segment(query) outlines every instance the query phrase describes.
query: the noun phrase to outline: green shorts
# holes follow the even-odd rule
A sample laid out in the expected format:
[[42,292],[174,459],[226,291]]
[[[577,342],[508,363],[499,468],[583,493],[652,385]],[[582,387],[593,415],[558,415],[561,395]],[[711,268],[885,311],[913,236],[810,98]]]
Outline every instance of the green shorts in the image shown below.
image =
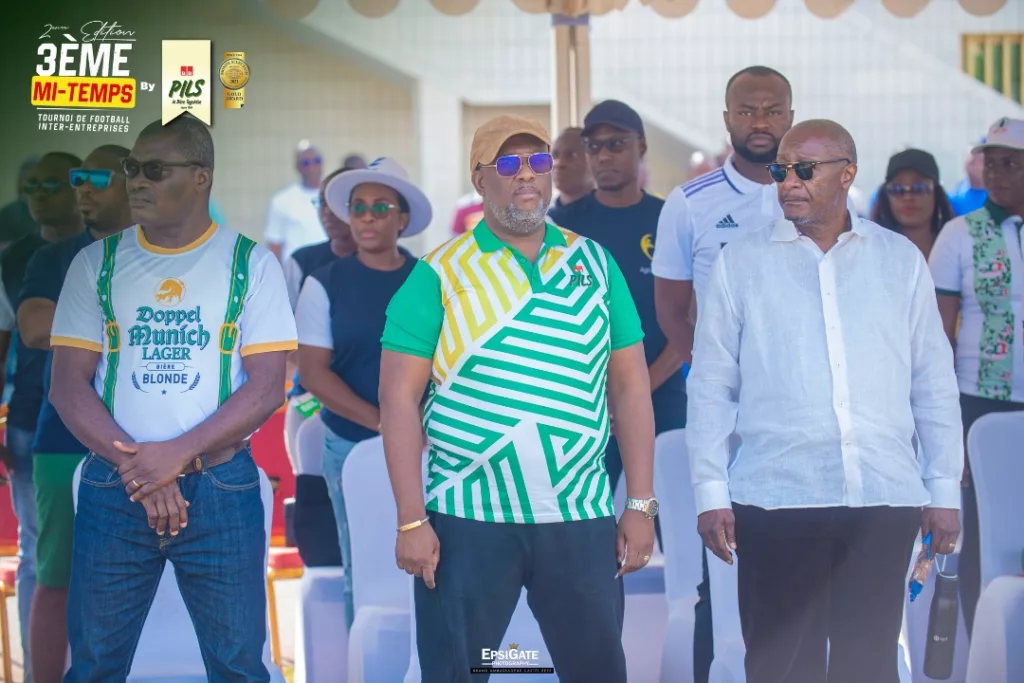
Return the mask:
[[69,587],[73,546],[74,510],[72,483],[75,470],[85,456],[77,454],[35,454],[33,460],[33,475],[36,497],[38,520],[38,535],[36,551],[36,575],[38,584],[52,588],[65,588]]

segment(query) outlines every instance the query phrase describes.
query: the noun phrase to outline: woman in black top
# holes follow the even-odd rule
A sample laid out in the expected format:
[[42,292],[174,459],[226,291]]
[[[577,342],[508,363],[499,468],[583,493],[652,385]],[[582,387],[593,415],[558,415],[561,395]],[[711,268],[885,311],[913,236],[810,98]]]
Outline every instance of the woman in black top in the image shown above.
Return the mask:
[[382,336],[387,306],[414,266],[416,260],[398,245],[399,237],[409,237],[427,228],[433,212],[425,195],[408,180],[404,170],[391,159],[378,159],[365,170],[349,171],[329,182],[324,195],[331,210],[350,225],[357,252],[316,270],[305,280],[295,312],[299,334],[299,361],[301,384],[323,404],[321,414],[326,430],[323,470],[334,509],[346,578],[346,619],[350,627],[354,618],[351,577],[351,558],[341,481],[343,462],[356,443],[379,435],[380,418],[378,391]]

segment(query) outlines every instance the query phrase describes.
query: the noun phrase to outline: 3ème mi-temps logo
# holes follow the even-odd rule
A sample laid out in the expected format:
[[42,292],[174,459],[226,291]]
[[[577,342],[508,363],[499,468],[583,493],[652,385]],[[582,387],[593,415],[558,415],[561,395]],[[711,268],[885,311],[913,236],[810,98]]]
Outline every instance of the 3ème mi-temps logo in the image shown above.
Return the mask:
[[38,60],[31,84],[31,104],[37,108],[39,130],[112,133],[128,132],[130,122],[126,110],[135,108],[138,91],[155,91],[155,83],[138,82],[132,76],[129,64],[136,41],[135,32],[115,22],[96,20],[87,22],[73,32],[70,27],[50,24],[44,25],[37,51]]

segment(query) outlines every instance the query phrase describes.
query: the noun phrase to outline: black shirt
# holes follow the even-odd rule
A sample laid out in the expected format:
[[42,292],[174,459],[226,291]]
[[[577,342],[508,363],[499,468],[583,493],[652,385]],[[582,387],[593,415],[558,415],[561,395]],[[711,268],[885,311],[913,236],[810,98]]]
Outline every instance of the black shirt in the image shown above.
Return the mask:
[[[598,201],[594,192],[572,203],[554,208],[550,211],[551,220],[561,226],[597,242],[608,250],[619,266],[625,278],[641,320],[647,365],[650,366],[666,347],[667,339],[657,322],[654,298],[654,280],[651,269],[658,220],[665,201],[646,193],[638,204],[622,208],[605,206]],[[679,412],[679,398],[686,391],[681,371],[671,377],[653,394],[656,422],[663,423],[668,418],[660,419],[665,411]],[[671,427],[659,424],[659,432]]]
[[[26,347],[19,334],[15,347],[16,362],[13,384],[13,391],[9,402],[7,422],[9,426],[29,431],[34,434],[44,392],[44,379],[47,351]],[[16,312],[20,302],[20,294],[28,263],[34,253],[49,243],[38,234],[34,233],[20,239],[7,248],[0,257],[3,285],[12,307]]]

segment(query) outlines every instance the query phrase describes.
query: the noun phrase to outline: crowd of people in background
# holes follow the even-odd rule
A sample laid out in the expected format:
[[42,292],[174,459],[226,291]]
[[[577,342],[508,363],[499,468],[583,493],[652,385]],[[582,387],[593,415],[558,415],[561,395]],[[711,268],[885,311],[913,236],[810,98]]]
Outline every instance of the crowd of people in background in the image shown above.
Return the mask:
[[[1024,297],[1021,225],[1024,212],[1024,122],[1002,118],[969,152],[963,181],[946,192],[934,157],[924,149],[901,149],[888,158],[884,182],[861,207],[854,186],[859,159],[851,135],[833,121],[795,122],[792,87],[781,72],[755,65],[724,83],[727,149],[717,156],[694,154],[691,177],[663,197],[647,191],[645,122],[626,102],[604,101],[552,140],[542,124],[516,116],[497,117],[477,130],[469,155],[474,190],[456,205],[449,242],[419,259],[398,243],[429,228],[436,213],[427,197],[393,159],[350,155],[326,174],[320,149],[303,140],[293,156],[298,180],[270,198],[262,245],[230,231],[210,199],[214,162],[210,131],[189,116],[145,128],[131,149],[103,144],[83,158],[61,151],[26,160],[19,172],[18,199],[0,210],[0,355],[11,359],[4,457],[20,527],[17,591],[27,681],[61,681],[65,663],[51,653],[72,649],[71,681],[97,680],[127,665],[166,557],[176,564],[213,680],[229,680],[231,667],[265,681],[263,617],[261,506],[248,437],[287,398],[285,443],[294,463],[298,425],[318,412],[325,425],[323,489],[300,489],[295,503],[301,553],[307,565],[339,563],[346,568],[345,621],[353,623],[351,557],[341,475],[346,457],[358,442],[382,435],[398,511],[396,564],[415,577],[419,653],[425,681],[465,681],[480,649],[496,646],[525,584],[562,680],[624,680],[622,574],[643,568],[660,533],[652,470],[654,435],[686,427],[704,556],[693,646],[695,680],[707,681],[713,653],[707,550],[725,562],[741,554],[740,604],[750,681],[817,680],[854,681],[873,665],[872,681],[894,683],[903,581],[917,533],[931,531],[936,553],[954,552],[963,504],[962,599],[969,632],[980,591],[977,503],[962,439],[975,420],[988,412],[1024,410],[1024,344],[1015,333]],[[200,327],[165,345],[141,322],[154,294],[190,322],[229,331],[199,345]],[[145,385],[143,359],[192,361],[179,378],[192,386]],[[216,590],[196,559],[205,552],[239,567],[234,590]],[[624,476],[628,510],[616,524],[610,496]],[[81,465],[85,515],[75,515],[71,477]],[[585,307],[598,322],[583,330],[567,306]],[[567,466],[551,455],[555,437],[574,451]],[[201,500],[220,509],[216,521],[195,513]],[[424,447],[429,450],[426,488],[419,471]],[[570,592],[566,576],[595,588]],[[824,594],[845,616],[832,621]]]

